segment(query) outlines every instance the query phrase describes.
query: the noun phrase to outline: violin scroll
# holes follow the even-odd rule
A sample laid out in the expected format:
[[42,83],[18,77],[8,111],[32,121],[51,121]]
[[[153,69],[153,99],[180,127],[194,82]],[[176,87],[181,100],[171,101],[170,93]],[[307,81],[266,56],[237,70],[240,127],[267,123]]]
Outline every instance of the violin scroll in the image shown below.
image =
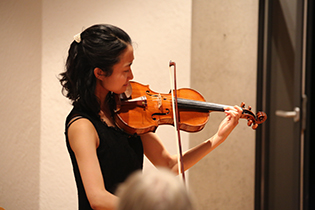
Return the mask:
[[244,118],[248,120],[247,125],[253,127],[251,128],[255,130],[258,126],[260,124],[266,121],[267,117],[267,115],[263,112],[261,111],[256,113],[256,116],[251,110],[251,106],[248,106],[248,108],[245,108],[245,104],[246,103],[242,102],[240,107],[243,109],[243,114],[242,112],[241,118]]

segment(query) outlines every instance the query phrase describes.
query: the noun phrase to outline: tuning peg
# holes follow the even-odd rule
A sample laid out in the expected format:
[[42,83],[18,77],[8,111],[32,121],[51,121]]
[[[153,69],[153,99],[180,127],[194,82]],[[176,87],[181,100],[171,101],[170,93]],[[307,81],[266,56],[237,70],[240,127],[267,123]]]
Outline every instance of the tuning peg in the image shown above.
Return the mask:
[[252,129],[254,129],[255,130],[258,126],[258,124],[254,124],[252,127]]
[[250,106],[248,106],[248,109],[251,110],[253,108]]
[[254,123],[253,122],[252,120],[248,120],[248,121],[247,125],[250,126]]

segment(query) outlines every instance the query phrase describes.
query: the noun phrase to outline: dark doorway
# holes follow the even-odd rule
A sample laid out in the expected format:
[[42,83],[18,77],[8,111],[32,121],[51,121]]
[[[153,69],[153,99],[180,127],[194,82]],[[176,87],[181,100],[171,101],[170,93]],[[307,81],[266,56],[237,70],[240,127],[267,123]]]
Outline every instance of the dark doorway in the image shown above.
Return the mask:
[[314,194],[314,184],[312,178],[314,170],[311,166],[315,162],[311,151],[315,145],[311,140],[315,138],[311,130],[314,126],[314,112],[311,107],[315,107],[314,100],[314,84],[312,84],[314,64],[312,60],[314,56],[314,43],[313,39],[314,21],[314,3],[309,0],[260,0],[259,5],[259,12],[258,77],[257,107],[268,114],[268,121],[257,130],[256,141],[256,175],[255,210],[276,210],[280,209],[293,210],[312,209]]

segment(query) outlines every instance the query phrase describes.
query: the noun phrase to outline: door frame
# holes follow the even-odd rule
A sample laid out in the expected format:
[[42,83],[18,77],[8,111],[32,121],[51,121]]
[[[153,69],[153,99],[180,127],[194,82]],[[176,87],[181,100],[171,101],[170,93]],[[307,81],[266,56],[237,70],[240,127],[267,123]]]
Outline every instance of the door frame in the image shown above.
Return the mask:
[[[300,30],[305,29],[305,36],[303,42],[298,40],[299,44],[296,50],[299,55],[296,64],[295,68],[303,68],[304,74],[295,75],[298,79],[303,80],[304,84],[302,88],[295,90],[306,95],[304,99],[297,99],[300,104],[294,104],[302,108],[301,113],[302,123],[299,123],[300,129],[304,131],[304,137],[301,143],[301,162],[300,185],[302,186],[300,192],[300,210],[305,210],[314,209],[315,205],[315,181],[313,177],[315,176],[315,168],[310,166],[315,165],[315,155],[310,151],[315,151],[315,142],[311,140],[315,138],[314,132],[311,131],[315,126],[315,112],[311,109],[315,107],[315,73],[311,71],[315,68],[313,59],[315,55],[314,52],[315,45],[314,36],[315,24],[314,13],[315,9],[313,0],[300,0],[297,6],[300,11],[304,10],[306,15],[299,17],[298,21],[306,24],[300,24]],[[271,53],[270,40],[271,11],[270,0],[259,0],[258,37],[257,77],[257,97],[256,104],[257,110],[264,110],[267,114],[270,113],[270,101],[268,94],[270,91],[270,87],[266,81],[270,81],[270,57]],[[268,206],[268,198],[267,194],[268,190],[268,158],[269,146],[268,142],[270,134],[270,125],[267,121],[258,128],[256,133],[255,176],[255,210],[265,210]],[[297,38],[302,40],[302,37]]]
[[[267,29],[270,27],[270,15],[269,0],[259,0],[258,17],[258,45],[257,68],[257,95],[256,104],[257,110],[264,110],[267,114],[270,113],[268,105],[270,102],[267,94],[269,91],[269,86],[267,85],[267,81],[270,80],[270,76],[267,70],[270,69],[270,62],[266,62],[270,60],[270,46],[268,43],[268,37],[270,37],[270,30]],[[268,148],[268,141],[265,140],[269,138],[269,124],[268,119],[266,122],[257,128],[256,133],[255,163],[255,210],[264,210],[266,202],[266,190],[268,180],[266,180],[266,176],[268,173],[268,161],[266,152],[266,148]]]

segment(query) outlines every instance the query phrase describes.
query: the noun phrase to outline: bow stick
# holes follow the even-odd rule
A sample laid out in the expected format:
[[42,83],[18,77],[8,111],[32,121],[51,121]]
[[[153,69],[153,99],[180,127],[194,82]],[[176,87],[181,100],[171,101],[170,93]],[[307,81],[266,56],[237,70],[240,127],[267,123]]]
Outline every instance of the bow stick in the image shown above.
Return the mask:
[[172,74],[171,69],[172,71],[172,65],[174,68],[174,85],[170,85],[174,87],[174,88],[171,87],[172,102],[173,112],[174,126],[176,130],[176,134],[178,151],[178,167],[179,175],[181,172],[183,181],[185,184],[185,173],[183,161],[182,150],[180,134],[179,121],[179,113],[177,99],[177,93],[176,74],[176,66],[175,62],[170,61],[169,65],[170,71],[170,78],[171,84],[172,84],[172,80],[171,76]]

